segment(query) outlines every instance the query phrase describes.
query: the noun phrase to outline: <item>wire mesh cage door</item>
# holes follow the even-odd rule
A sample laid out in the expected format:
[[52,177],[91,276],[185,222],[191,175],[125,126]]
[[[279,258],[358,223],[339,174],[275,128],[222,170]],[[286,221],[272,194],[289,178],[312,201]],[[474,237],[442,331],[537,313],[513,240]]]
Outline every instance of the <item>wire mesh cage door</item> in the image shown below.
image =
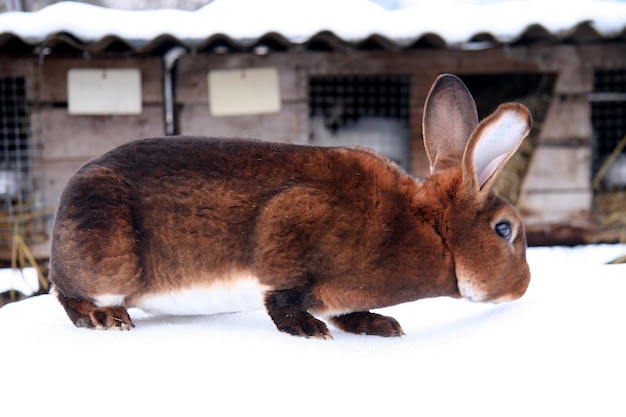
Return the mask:
[[386,156],[408,171],[409,167],[409,125],[408,121],[409,99],[409,76],[401,75],[362,75],[360,76],[318,76],[309,78],[309,99],[310,143],[314,145],[327,146],[359,146],[372,149]]
[[35,200],[38,170],[34,163],[37,159],[35,155],[37,148],[35,139],[32,134],[29,103],[27,95],[27,81],[25,76],[5,75],[0,73],[0,245],[3,247],[12,246],[16,233],[26,242],[40,241],[43,237],[45,229],[43,217],[38,214]]
[[597,70],[594,75],[594,91],[590,96],[593,132],[592,149],[593,158],[592,165],[593,174],[592,185],[594,192],[594,211],[600,220],[602,225],[607,228],[621,229],[621,240],[625,240],[626,230],[626,67],[608,70]]

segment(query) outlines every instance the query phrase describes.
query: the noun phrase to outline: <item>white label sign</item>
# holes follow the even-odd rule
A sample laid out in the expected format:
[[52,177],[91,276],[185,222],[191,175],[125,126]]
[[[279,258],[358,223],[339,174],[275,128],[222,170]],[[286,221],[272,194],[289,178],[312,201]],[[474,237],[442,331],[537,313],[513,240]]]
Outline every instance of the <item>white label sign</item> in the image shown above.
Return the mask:
[[75,115],[137,115],[142,113],[141,73],[139,69],[130,68],[120,69],[70,69],[67,74],[68,96],[68,109],[70,114]]
[[214,70],[208,73],[209,98],[210,112],[212,116],[228,116],[273,113],[279,112],[281,107],[278,69],[271,67],[257,68]]

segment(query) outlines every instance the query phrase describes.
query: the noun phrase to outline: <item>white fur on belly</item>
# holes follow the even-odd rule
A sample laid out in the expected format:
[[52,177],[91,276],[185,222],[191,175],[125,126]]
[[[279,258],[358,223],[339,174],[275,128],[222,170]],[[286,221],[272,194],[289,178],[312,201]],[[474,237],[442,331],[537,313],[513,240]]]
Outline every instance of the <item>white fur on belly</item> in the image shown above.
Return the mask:
[[[257,278],[248,277],[219,282],[207,287],[200,287],[178,290],[173,290],[166,293],[145,295],[127,307],[135,307],[154,314],[189,315],[204,315],[258,310],[264,308],[264,293],[268,289],[259,284]],[[112,301],[118,301],[118,297],[111,295],[98,297],[97,304],[108,305]]]
[[143,297],[136,303],[136,307],[151,313],[183,315],[203,314],[201,315],[234,312],[251,311],[263,308],[265,288],[260,285],[256,279],[248,278],[248,279],[216,284],[210,287],[190,289]]
[[95,298],[95,305],[99,307],[122,306],[124,303],[124,296],[116,294],[105,294]]

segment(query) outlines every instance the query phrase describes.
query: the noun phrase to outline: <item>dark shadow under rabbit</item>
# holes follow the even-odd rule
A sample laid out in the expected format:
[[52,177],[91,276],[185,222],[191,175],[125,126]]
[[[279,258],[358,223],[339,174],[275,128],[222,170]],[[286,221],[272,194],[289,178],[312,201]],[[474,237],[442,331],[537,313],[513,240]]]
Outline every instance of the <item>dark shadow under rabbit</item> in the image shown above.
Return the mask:
[[474,101],[462,82],[452,75],[442,75],[435,82],[426,101],[423,130],[426,149],[431,165],[431,176],[420,182],[380,155],[361,148],[325,148],[234,139],[187,137],[147,139],[128,143],[86,163],[70,180],[62,195],[54,226],[49,276],[58,298],[74,324],[80,327],[130,329],[133,325],[126,308],[137,307],[153,313],[208,314],[264,307],[280,331],[307,337],[331,337],[322,317],[346,332],[396,337],[404,333],[397,321],[369,310],[429,297],[448,296],[483,302],[499,302],[517,299],[524,294],[530,279],[523,226],[513,205],[495,195],[491,186],[530,129],[531,119],[526,107],[509,102],[479,124]]

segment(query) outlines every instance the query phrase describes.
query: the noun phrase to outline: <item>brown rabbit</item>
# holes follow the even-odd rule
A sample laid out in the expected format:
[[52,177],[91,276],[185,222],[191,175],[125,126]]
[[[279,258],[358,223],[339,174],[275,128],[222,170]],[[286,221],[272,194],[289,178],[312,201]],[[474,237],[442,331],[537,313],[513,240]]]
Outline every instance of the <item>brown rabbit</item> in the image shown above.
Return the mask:
[[61,197],[53,234],[50,274],[58,298],[76,327],[129,329],[134,326],[125,308],[134,306],[150,312],[172,314],[206,314],[265,307],[279,330],[298,336],[330,338],[329,329],[315,315],[326,317],[337,327],[351,333],[393,336],[404,334],[397,321],[369,310],[429,297],[449,296],[484,302],[514,301],[525,293],[531,275],[525,258],[526,240],[520,217],[511,204],[495,195],[491,185],[530,129],[531,120],[528,110],[520,104],[505,103],[479,124],[473,97],[457,77],[443,74],[435,82],[426,101],[423,128],[431,174],[423,183],[411,177],[383,157],[364,149],[327,148],[231,139],[188,137],[147,139],[128,143],[86,163],[71,179]]

